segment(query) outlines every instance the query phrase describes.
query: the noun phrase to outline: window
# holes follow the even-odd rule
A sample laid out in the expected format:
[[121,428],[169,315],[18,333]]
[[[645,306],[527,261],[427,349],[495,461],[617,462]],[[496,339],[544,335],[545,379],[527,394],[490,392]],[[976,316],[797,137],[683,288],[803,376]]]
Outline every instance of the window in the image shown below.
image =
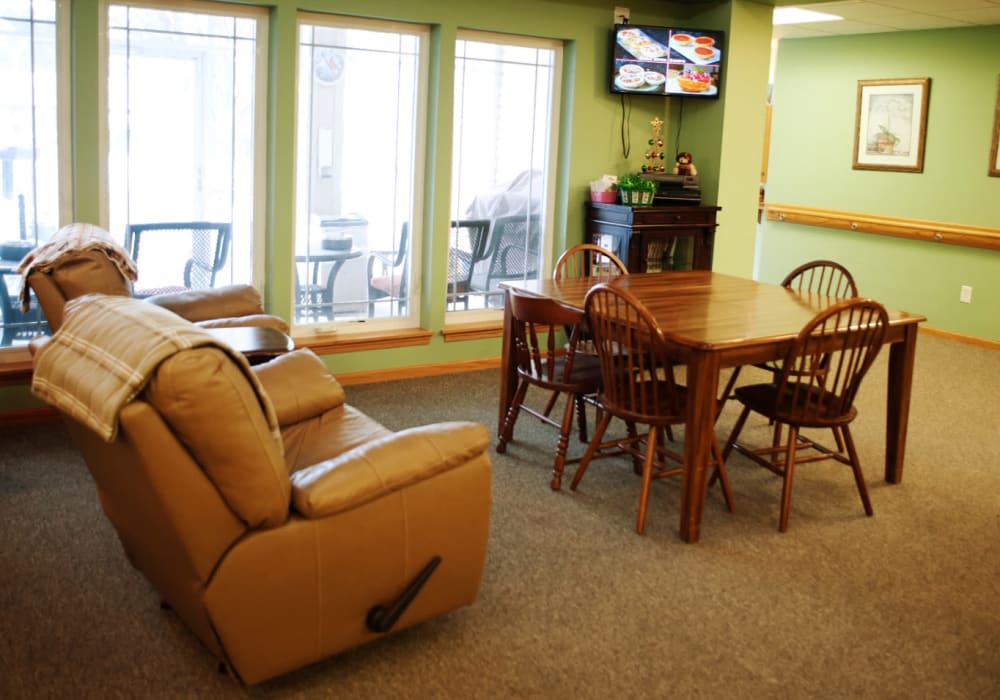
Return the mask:
[[[551,173],[555,139],[561,43],[549,40],[491,35],[462,31],[456,43],[453,161],[451,206],[452,230],[449,246],[448,310],[481,309],[503,305],[499,284],[504,281],[537,279],[547,267],[545,255],[553,195]],[[476,222],[489,221],[489,232],[485,242],[475,239]]]
[[58,3],[54,0],[23,0],[19,2],[0,2],[0,117],[0,278],[1,346],[21,345],[33,335],[47,329],[36,303],[26,314],[20,311],[17,302],[21,281],[15,270],[21,258],[40,242],[47,240],[70,215],[70,197],[68,159],[65,152],[68,130],[66,50],[67,46],[62,30],[68,20],[68,3]]
[[421,194],[415,175],[422,160],[422,139],[418,137],[425,116],[428,30],[423,26],[323,15],[302,15],[299,26],[294,324],[316,324],[371,321],[386,325],[414,325],[419,296],[420,218],[417,204]]
[[[260,281],[264,270],[262,232],[257,230],[263,220],[263,129],[266,68],[266,9],[216,3],[187,3],[182,10],[162,9],[139,3],[116,3],[108,6],[108,186],[110,232],[124,241],[129,224],[208,222],[226,224],[231,232],[220,270],[200,284],[222,285]],[[159,289],[200,285],[183,278],[187,261],[199,255],[200,233],[166,231],[158,237],[143,234],[136,259],[141,287]]]

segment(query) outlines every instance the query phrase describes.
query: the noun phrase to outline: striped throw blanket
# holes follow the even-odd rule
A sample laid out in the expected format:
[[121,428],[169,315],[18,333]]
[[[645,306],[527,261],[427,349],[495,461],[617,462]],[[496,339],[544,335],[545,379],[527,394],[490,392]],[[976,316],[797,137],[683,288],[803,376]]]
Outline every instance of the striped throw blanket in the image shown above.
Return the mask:
[[[46,243],[33,250],[22,259],[17,270],[25,279],[33,271],[44,272],[56,266],[64,255],[77,251],[94,250],[103,251],[117,267],[125,279],[135,282],[137,278],[137,266],[126,251],[116,242],[107,231],[95,225],[87,223],[74,223],[63,227]],[[29,284],[22,283],[19,301],[23,312],[29,311]]]
[[107,442],[113,441],[117,433],[119,411],[143,390],[160,363],[178,351],[199,346],[214,345],[226,351],[243,371],[257,395],[272,434],[280,446],[281,439],[274,408],[244,356],[216,339],[210,332],[185,320],[165,309],[128,297],[93,294],[79,297],[66,303],[64,325],[35,354],[32,393],[92,429]]

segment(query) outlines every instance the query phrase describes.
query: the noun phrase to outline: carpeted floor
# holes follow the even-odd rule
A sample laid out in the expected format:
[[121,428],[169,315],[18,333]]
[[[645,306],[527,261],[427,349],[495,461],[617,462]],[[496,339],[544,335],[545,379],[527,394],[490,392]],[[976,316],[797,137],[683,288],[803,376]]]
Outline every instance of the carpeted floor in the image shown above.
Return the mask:
[[[171,613],[159,610],[157,596],[126,561],[97,500],[86,468],[57,424],[0,431],[0,698],[318,698],[936,698],[1000,697],[1000,401],[1000,353],[923,335],[919,343],[904,481],[894,487],[882,481],[885,354],[861,391],[855,431],[876,514],[866,519],[848,470],[833,463],[806,465],[795,482],[789,531],[782,535],[776,529],[781,480],[735,455],[728,464],[738,512],[727,514],[717,487],[708,495],[700,543],[688,546],[677,537],[679,492],[677,480],[655,483],[644,537],[633,532],[639,482],[624,459],[595,462],[577,493],[548,489],[554,431],[523,415],[507,454],[494,456],[492,528],[486,569],[477,603],[442,618],[256,687],[244,688],[217,672],[214,661]],[[347,388],[349,401],[393,428],[456,418],[479,420],[495,429],[497,374],[493,371]],[[723,438],[735,416],[731,405],[719,422]],[[751,430],[763,437],[768,429],[760,420]]]

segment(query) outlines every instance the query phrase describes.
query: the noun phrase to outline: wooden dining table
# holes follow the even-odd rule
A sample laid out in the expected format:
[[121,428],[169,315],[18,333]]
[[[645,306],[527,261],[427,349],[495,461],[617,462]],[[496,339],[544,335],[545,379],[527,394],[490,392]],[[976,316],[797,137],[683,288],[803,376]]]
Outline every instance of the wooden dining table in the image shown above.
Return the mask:
[[[686,365],[688,394],[684,447],[685,468],[682,477],[679,535],[691,544],[699,540],[711,445],[717,414],[720,369],[781,359],[806,322],[839,299],[822,295],[796,292],[780,286],[709,271],[629,274],[610,282],[631,292],[649,309],[665,335],[675,360]],[[885,481],[898,484],[902,477],[918,324],[926,320],[924,316],[887,308],[890,321],[885,343],[889,346],[885,468]],[[506,282],[502,286],[554,299],[583,313],[585,296],[591,287],[603,281],[586,277],[559,281]],[[498,432],[518,380],[513,358],[509,304],[505,304],[498,421]]]

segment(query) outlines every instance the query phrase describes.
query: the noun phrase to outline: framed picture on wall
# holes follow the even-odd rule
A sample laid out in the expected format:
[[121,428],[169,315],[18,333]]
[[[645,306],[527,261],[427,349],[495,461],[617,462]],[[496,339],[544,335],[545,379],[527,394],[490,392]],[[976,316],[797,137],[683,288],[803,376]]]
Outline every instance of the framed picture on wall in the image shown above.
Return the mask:
[[930,78],[915,78],[911,79],[858,80],[853,169],[913,172],[922,172]]
[[1000,177],[1000,76],[998,76],[998,85],[993,132],[989,171],[990,176]]

